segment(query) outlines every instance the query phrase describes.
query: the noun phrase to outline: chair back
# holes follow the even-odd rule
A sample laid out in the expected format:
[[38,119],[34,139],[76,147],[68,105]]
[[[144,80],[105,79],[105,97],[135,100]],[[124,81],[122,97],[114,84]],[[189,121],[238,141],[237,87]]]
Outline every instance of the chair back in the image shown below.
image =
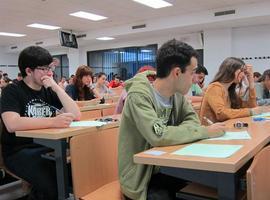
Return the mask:
[[255,156],[253,161],[251,165],[247,171],[247,192],[248,200],[266,200],[270,199],[270,150],[270,146],[268,146],[263,149]]
[[101,129],[96,132],[72,137],[70,141],[71,163],[74,194],[77,200],[78,199],[113,181],[118,180],[117,149],[118,151],[118,127],[114,128],[108,129]]

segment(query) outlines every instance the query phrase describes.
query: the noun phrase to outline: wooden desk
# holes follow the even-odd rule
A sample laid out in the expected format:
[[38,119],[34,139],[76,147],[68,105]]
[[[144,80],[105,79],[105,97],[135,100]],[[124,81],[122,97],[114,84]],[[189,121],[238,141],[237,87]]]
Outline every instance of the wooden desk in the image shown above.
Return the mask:
[[248,166],[249,162],[254,156],[258,152],[270,141],[270,122],[252,122],[251,118],[243,118],[241,119],[231,120],[226,123],[228,127],[232,128],[235,121],[243,121],[249,123],[248,131],[251,136],[250,140],[209,141],[205,140],[196,143],[221,144],[240,144],[244,146],[229,158],[215,158],[191,156],[184,156],[172,155],[171,153],[188,145],[181,145],[166,147],[158,147],[152,149],[163,151],[167,152],[160,156],[156,156],[144,154],[143,152],[135,155],[134,160],[135,163],[155,165],[161,166],[161,172],[170,175],[188,180],[213,187],[218,189],[219,199],[236,199],[236,195],[239,177],[244,174]]
[[94,105],[98,105],[100,103],[100,99],[91,99],[93,100],[80,101],[76,101],[77,105],[80,107],[91,105],[94,106]]
[[103,114],[103,110],[113,109],[113,112],[116,106],[116,103],[112,103],[108,104],[106,103],[104,104],[91,105],[80,107],[80,110],[82,114],[81,119],[83,120],[91,118],[96,118],[104,116]]
[[117,104],[113,103],[109,103],[111,104],[106,103],[104,104],[91,105],[80,107],[80,110],[81,112],[95,110],[99,110],[113,107]]
[[119,121],[111,123],[100,127],[82,127],[62,128],[42,129],[33,130],[21,131],[16,131],[16,136],[21,137],[35,138],[55,140],[72,137],[76,135],[78,135],[91,132],[100,129],[106,129],[116,127],[120,126],[119,125]]
[[105,103],[117,103],[120,97],[119,95],[106,95],[105,97],[104,95]]
[[[93,100],[83,101],[76,101],[77,105],[80,107],[91,106],[95,106],[100,104],[100,99],[91,99]],[[105,104],[116,103],[117,103],[120,97],[119,95],[106,95],[104,96],[105,102]]]
[[50,148],[54,149],[56,166],[57,185],[58,189],[58,199],[63,200],[69,197],[68,185],[67,162],[66,156],[67,142],[67,138],[77,135],[96,131],[99,129],[107,129],[119,126],[119,121],[113,122],[108,124],[101,127],[83,127],[69,128],[47,129],[43,129],[23,131],[16,131],[16,136],[21,137],[28,137],[33,138],[34,142]]

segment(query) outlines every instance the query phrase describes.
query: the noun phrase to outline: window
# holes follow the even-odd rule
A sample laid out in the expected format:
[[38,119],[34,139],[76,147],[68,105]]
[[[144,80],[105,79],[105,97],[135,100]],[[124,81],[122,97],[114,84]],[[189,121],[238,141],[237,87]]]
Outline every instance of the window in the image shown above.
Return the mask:
[[156,62],[157,44],[152,44],[154,45],[150,45],[139,47],[129,47],[121,48],[87,52],[88,65],[92,67],[95,73],[103,72],[107,74],[110,81],[114,74],[118,74],[124,80],[128,79],[134,76],[140,67],[146,65],[150,65],[154,67],[156,66]]
[[61,77],[64,76],[67,78],[69,78],[69,63],[68,58],[66,54],[62,55],[57,55],[53,56],[53,58],[57,58],[60,61],[59,66],[58,66],[55,68],[54,77],[57,82],[60,81]]

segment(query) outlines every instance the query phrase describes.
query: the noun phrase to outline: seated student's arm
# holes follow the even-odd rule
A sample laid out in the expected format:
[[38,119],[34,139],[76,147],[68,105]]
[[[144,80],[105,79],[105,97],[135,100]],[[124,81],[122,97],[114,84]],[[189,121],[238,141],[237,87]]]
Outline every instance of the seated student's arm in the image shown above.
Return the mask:
[[257,101],[257,105],[260,106],[266,106],[270,105],[270,99],[258,99]]
[[246,73],[245,80],[248,81],[249,87],[249,97],[247,101],[245,102],[242,101],[241,107],[243,108],[247,107],[249,108],[253,108],[257,106],[256,99],[256,90],[254,81],[253,72],[253,66],[248,64],[246,66]]
[[241,107],[244,108],[252,108],[257,106],[256,97],[256,91],[254,87],[253,88],[249,88],[249,94],[248,101],[244,101],[240,98],[241,103]]
[[[55,117],[49,118],[36,118],[26,117],[20,116],[20,113],[24,112],[22,106],[26,106],[21,104],[21,95],[18,91],[18,88],[13,85],[10,85],[4,89],[2,93],[1,102],[1,117],[8,131],[12,132],[20,130],[36,129],[45,128],[68,127],[71,122],[76,117],[71,113],[67,113],[61,114]],[[58,107],[61,109],[62,105],[57,97],[55,93],[51,93],[52,95],[50,99],[55,102],[55,107],[58,103]],[[28,113],[32,112],[30,107],[28,105]],[[51,106],[47,105],[46,111]],[[53,115],[53,113],[47,115]],[[32,115],[31,113],[26,115]]]
[[52,89],[57,95],[61,103],[62,103],[64,112],[73,114],[75,118],[75,120],[79,120],[81,116],[80,110],[78,106],[75,101],[73,101],[67,93],[50,77],[48,76],[43,76],[41,79],[43,83],[44,87],[49,88],[47,87],[51,87]]
[[117,105],[115,109],[114,114],[121,114],[123,109],[126,98],[127,97],[127,93],[125,89],[123,89],[123,90],[118,101]]
[[140,94],[129,94],[125,103],[125,108],[122,116],[127,118],[136,125],[136,127],[145,139],[153,146],[164,146],[180,144],[187,143],[202,139],[209,138],[211,135],[206,127],[202,127],[199,122],[198,118],[191,106],[186,100],[186,102],[183,108],[183,114],[183,122],[174,126],[169,126],[163,123],[162,119],[159,118],[154,110],[152,103],[150,99]]
[[97,90],[96,89],[92,89],[92,90],[94,94],[95,98],[101,98],[101,96]]
[[114,92],[106,86],[105,85],[106,91],[106,93],[109,95],[113,96],[114,94]]
[[222,122],[223,121],[230,119],[245,117],[250,116],[251,114],[251,112],[249,108],[246,108],[234,109],[226,107],[225,97],[222,91],[223,89],[222,90],[221,86],[213,85],[211,87],[210,85],[204,97],[215,114],[218,121]]
[[18,113],[10,111],[1,114],[2,119],[7,129],[10,133],[17,131],[28,130],[32,129],[53,128],[62,128],[69,127],[70,123],[74,120],[74,115],[71,113],[65,113],[55,116],[57,117],[45,118],[39,118],[21,117]]

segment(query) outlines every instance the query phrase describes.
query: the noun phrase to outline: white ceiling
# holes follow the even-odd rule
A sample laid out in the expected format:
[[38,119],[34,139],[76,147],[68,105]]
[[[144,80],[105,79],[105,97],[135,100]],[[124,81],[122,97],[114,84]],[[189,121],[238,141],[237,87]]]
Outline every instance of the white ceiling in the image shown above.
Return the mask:
[[[130,0],[0,0],[0,32],[8,32],[26,34],[26,37],[16,38],[0,36],[0,46],[5,46],[51,38],[56,38],[58,35],[58,31],[51,31],[26,27],[26,25],[33,23],[39,23],[59,26],[67,30],[72,30],[77,33],[82,33],[106,29],[131,24],[137,24],[144,23],[151,20],[165,19],[170,17],[183,15],[188,16],[188,15],[204,11],[211,10],[220,11],[226,8],[232,8],[235,6],[244,5],[253,3],[268,2],[265,0],[167,0],[175,6],[159,9],[153,9],[142,5]],[[69,13],[75,12],[78,11],[84,11],[102,15],[108,17],[108,19],[96,22],[69,16]],[[260,21],[246,20],[244,25],[253,24]],[[261,19],[261,23],[266,23],[266,20]],[[224,26],[228,26],[226,22]],[[198,27],[197,31],[202,27]]]

